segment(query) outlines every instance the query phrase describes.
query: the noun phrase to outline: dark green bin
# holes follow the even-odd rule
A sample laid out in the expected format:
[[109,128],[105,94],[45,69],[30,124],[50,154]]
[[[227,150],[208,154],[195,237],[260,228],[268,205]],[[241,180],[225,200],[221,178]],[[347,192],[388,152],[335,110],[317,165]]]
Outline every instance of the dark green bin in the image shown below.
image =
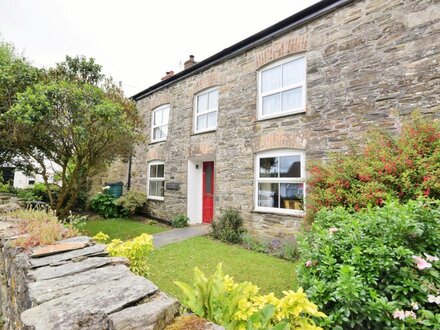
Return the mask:
[[108,194],[113,196],[116,198],[118,198],[122,196],[123,190],[123,182],[116,182],[112,183],[106,183],[106,186],[109,186],[110,188],[106,190],[106,194]]

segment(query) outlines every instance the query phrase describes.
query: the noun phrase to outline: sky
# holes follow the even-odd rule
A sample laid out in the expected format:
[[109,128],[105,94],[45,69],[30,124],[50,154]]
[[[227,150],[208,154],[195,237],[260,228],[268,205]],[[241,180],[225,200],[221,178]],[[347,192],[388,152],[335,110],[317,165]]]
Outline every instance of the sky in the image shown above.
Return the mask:
[[92,57],[103,66],[103,71],[122,83],[126,96],[130,96],[160,81],[167,71],[181,71],[184,63],[190,54],[195,56],[195,61],[200,61],[246,38],[319,1],[316,0],[223,0],[219,1],[199,0],[161,0],[157,1],[139,0],[0,0],[0,38],[15,45],[18,50],[35,65],[41,67],[49,67],[63,60],[66,55],[74,56],[81,55]]

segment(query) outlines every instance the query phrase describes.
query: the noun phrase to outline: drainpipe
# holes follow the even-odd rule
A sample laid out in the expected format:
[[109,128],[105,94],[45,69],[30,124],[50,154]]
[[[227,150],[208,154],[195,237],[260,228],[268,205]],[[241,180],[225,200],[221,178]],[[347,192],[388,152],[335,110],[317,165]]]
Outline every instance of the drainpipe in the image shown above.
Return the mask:
[[130,154],[128,164],[128,170],[127,187],[127,191],[129,191],[131,187],[131,176],[132,160],[132,154]]

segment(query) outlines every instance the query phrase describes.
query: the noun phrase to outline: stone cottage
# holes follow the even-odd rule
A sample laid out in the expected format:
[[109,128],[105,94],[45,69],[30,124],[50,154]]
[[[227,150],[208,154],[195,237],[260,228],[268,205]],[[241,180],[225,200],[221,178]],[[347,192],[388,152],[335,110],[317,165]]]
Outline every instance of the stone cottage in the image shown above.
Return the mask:
[[[185,63],[185,69],[175,74],[169,71],[162,81],[133,96],[145,122],[147,143],[137,148],[131,163],[130,185],[133,190],[148,192],[148,213],[155,218],[170,219],[180,213],[187,214],[193,223],[209,223],[219,215],[220,209],[229,206],[239,207],[249,230],[261,236],[280,237],[298,231],[303,221],[307,174],[306,167],[310,161],[325,158],[329,152],[344,151],[349,141],[362,141],[368,128],[375,127],[397,133],[405,116],[416,109],[425,116],[440,117],[440,0],[324,0],[197,63],[192,57]],[[120,176],[126,181],[128,170],[125,166]]]

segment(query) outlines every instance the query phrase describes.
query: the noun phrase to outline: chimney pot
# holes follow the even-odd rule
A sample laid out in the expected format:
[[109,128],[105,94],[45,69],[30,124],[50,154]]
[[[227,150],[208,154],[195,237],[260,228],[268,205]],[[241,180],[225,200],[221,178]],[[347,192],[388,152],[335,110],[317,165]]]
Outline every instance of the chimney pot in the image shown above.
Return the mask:
[[189,59],[188,60],[184,62],[184,69],[186,69],[196,64],[197,63],[194,59],[194,55],[189,55]]
[[174,75],[174,71],[167,71],[165,76],[161,78],[161,81],[165,80],[169,78]]

